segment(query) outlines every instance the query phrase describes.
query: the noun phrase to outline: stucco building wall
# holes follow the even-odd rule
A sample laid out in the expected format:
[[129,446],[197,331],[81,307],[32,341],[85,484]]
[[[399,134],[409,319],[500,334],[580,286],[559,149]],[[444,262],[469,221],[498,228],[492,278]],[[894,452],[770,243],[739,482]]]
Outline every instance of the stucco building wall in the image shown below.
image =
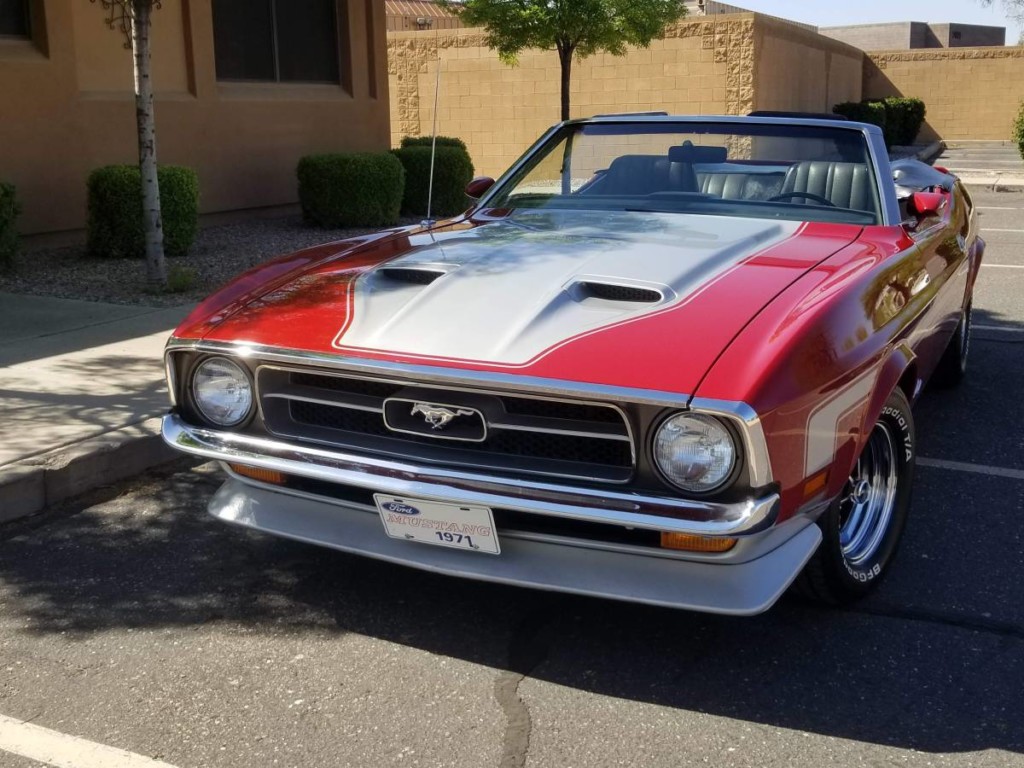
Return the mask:
[[[339,3],[339,51],[343,61],[341,84],[242,83],[217,81],[215,72],[212,13],[208,0],[175,0],[154,13],[153,80],[156,92],[157,150],[160,163],[189,165],[198,172],[203,213],[293,203],[297,198],[295,167],[300,156],[313,151],[386,150],[389,141],[384,0],[355,0]],[[101,4],[80,0],[40,0],[35,4],[45,17],[44,40],[0,40],[0,177],[15,184],[24,208],[19,228],[25,233],[81,228],[85,220],[85,178],[93,168],[110,163],[137,162],[131,53],[123,48],[123,35],[107,28]]]
[[[571,111],[573,117],[622,112],[665,111],[675,114],[745,114],[754,109],[829,111],[828,100],[859,99],[863,53],[846,45],[820,36],[807,29],[751,13],[694,18],[671,27],[662,40],[653,41],[648,49],[632,49],[623,57],[601,54],[573,64]],[[560,70],[555,52],[525,52],[511,69],[486,47],[480,29],[461,29],[438,33],[402,32],[388,35],[392,138],[395,145],[405,135],[430,135],[437,62],[441,62],[442,74],[438,114],[438,133],[465,139],[479,174],[499,175],[545,130],[560,119]]]
[[755,28],[756,64],[754,86],[756,110],[764,110],[830,113],[836,103],[861,100],[864,54],[851,46],[825,37],[807,29],[768,17],[758,16]]
[[877,52],[869,55],[865,62],[864,97],[881,98],[892,95],[922,98],[927,106],[926,123],[919,137],[920,142],[940,138],[950,140],[1006,140],[1010,138],[1014,119],[1024,94],[1024,48],[963,48],[939,50]]

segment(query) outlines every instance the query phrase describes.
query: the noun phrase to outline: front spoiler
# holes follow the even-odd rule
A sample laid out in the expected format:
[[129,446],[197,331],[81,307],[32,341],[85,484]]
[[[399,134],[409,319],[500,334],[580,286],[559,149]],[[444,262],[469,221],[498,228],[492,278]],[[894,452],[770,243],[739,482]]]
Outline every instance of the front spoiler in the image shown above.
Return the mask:
[[437,573],[485,581],[689,610],[734,615],[752,615],[765,611],[776,602],[820,544],[821,534],[817,525],[806,525],[769,553],[740,564],[710,563],[601,550],[507,536],[501,539],[501,555],[494,556],[393,539],[386,536],[378,515],[345,503],[286,494],[230,478],[217,492],[209,504],[209,513],[223,521],[297,540]]
[[775,492],[733,503],[718,503],[627,492],[607,487],[581,487],[513,479],[476,472],[449,470],[434,466],[291,444],[275,440],[191,426],[172,413],[162,419],[162,436],[171,447],[201,457],[279,471],[283,473],[402,496],[505,509],[612,525],[705,536],[746,536],[765,531],[775,524],[780,498]]

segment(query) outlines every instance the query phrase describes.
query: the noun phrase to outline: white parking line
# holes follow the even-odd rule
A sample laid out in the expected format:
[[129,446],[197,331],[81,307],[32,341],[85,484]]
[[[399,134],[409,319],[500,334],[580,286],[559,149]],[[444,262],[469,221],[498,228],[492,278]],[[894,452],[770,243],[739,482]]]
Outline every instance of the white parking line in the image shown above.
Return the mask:
[[1009,233],[1024,233],[1024,229],[1005,229],[982,227],[982,235],[986,232]]
[[1024,269],[1024,265],[991,264],[982,262],[982,267],[987,268],[1019,269]]
[[998,210],[1011,211],[1024,210],[1024,208],[1016,207],[985,206],[975,206],[978,208],[984,210]]
[[1006,478],[1024,480],[1024,470],[1014,469],[935,459],[918,458],[916,463],[920,466]]
[[6,752],[58,768],[175,768],[169,764],[111,747],[92,742],[15,719],[0,715],[0,752]]
[[1011,333],[1024,333],[1024,328],[1018,328],[995,325],[981,324],[974,323],[972,326],[972,330],[976,330],[993,331]]

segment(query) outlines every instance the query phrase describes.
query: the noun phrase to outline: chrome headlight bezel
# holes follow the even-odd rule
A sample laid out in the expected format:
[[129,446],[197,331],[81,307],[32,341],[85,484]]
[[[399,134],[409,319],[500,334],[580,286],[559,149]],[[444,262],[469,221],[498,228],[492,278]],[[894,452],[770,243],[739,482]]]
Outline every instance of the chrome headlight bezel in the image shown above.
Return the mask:
[[[670,412],[656,422],[656,427],[651,431],[650,447],[651,464],[662,481],[674,489],[695,497],[707,497],[719,494],[735,484],[741,472],[743,464],[742,442],[734,426],[730,421],[711,414],[685,410]],[[659,442],[665,428],[674,421],[691,419],[698,423],[717,429],[726,440],[731,452],[728,468],[714,484],[687,483],[672,475],[662,464],[659,458]]]
[[[188,401],[196,415],[210,426],[220,429],[235,429],[243,426],[250,421],[256,410],[255,388],[253,378],[246,366],[228,356],[220,355],[212,355],[197,359],[190,368],[188,375]],[[219,420],[213,417],[203,405],[197,383],[197,378],[204,367],[214,363],[225,364],[234,370],[238,375],[236,381],[243,383],[247,393],[248,401],[240,415],[230,420]]]

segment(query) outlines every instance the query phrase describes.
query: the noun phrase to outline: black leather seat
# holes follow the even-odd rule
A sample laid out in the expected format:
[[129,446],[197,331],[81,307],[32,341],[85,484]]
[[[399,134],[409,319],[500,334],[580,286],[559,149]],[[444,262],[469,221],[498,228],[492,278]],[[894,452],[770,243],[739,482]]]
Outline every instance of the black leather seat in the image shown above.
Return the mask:
[[[826,198],[838,207],[869,211],[874,210],[872,195],[873,180],[866,165],[859,163],[820,161],[804,161],[791,166],[786,175],[781,194],[800,192],[806,192]],[[804,201],[794,195],[791,199],[799,203]],[[805,202],[813,203],[812,199]]]
[[709,173],[697,173],[701,193],[713,195],[726,200],[767,200],[781,192],[784,178],[782,173],[751,173],[711,172]]
[[692,165],[672,162],[665,156],[647,155],[621,155],[612,162],[599,187],[599,193],[605,195],[641,196],[670,191],[698,191],[697,178],[692,169]]

